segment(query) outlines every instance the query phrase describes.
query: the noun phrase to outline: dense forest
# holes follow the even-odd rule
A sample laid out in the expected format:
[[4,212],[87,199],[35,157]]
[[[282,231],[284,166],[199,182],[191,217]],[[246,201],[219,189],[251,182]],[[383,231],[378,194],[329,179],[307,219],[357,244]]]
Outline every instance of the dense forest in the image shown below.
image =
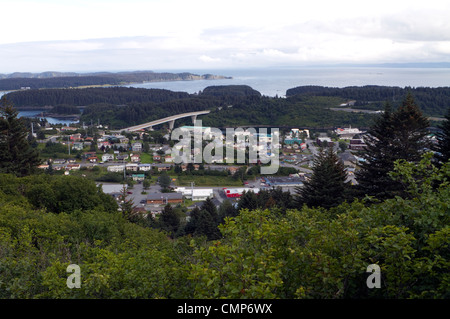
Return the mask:
[[368,127],[372,122],[373,114],[336,111],[340,104],[356,99],[354,108],[382,110],[387,100],[396,108],[407,93],[411,91],[424,115],[443,117],[450,104],[450,88],[407,88],[368,86],[364,87],[332,88],[314,86],[300,87],[288,90],[288,98],[269,97],[263,96],[257,91],[246,85],[231,85],[229,86],[211,86],[196,94],[154,89],[145,89],[118,87],[105,88],[28,90],[9,93],[5,96],[16,106],[33,106],[37,107],[62,105],[85,106],[81,121],[87,122],[100,122],[115,129],[143,123],[163,117],[181,113],[209,109],[211,113],[201,118],[204,125],[217,127],[256,126],[294,126],[328,128],[351,125],[359,127]]
[[[449,175],[449,165],[437,171],[426,159],[413,172],[409,164],[396,165],[396,170],[410,196],[377,202],[369,199],[342,204],[331,209],[300,207],[282,207],[268,194],[267,201],[258,203],[254,194],[239,204],[240,211],[224,218],[214,233],[201,233],[209,223],[215,224],[221,213],[206,205],[193,213],[190,224],[181,224],[174,217],[174,209],[167,206],[159,219],[159,226],[144,220],[133,220],[115,208],[115,203],[110,201],[94,183],[81,178],[63,176],[35,175],[21,178],[3,174],[0,179],[0,298],[89,298],[98,299],[121,298],[253,298],[257,299],[270,298],[359,298],[449,298],[449,256],[450,230],[449,226],[450,190],[444,177]],[[367,266],[375,263],[381,268],[381,289],[369,289],[366,283],[368,277]],[[81,284],[79,289],[68,289],[66,282],[69,275],[66,269],[72,263],[81,267]],[[185,235],[173,238],[171,232],[185,228]],[[424,174],[428,178],[417,180],[410,174]]]
[[150,82],[190,80],[227,78],[226,77],[210,74],[198,75],[190,73],[158,73],[150,71],[136,71],[134,72],[122,72],[114,73],[106,72],[88,73],[84,74],[70,73],[46,72],[40,74],[24,73],[13,74],[10,76],[4,75],[0,77],[0,90],[18,90],[24,87],[28,87],[32,89],[53,88],[66,88],[84,86],[107,85],[119,85],[128,83],[145,82]]
[[443,117],[450,106],[450,87],[440,87],[436,88],[422,87],[415,88],[411,87],[400,88],[400,87],[375,86],[349,87],[342,88],[315,86],[301,86],[287,90],[286,96],[294,98],[299,95],[327,96],[344,98],[347,103],[350,99],[355,101],[354,108],[362,108],[367,109],[382,110],[386,101],[389,101],[395,108],[399,105],[406,94],[410,92],[414,95],[415,99],[425,115],[430,116]]

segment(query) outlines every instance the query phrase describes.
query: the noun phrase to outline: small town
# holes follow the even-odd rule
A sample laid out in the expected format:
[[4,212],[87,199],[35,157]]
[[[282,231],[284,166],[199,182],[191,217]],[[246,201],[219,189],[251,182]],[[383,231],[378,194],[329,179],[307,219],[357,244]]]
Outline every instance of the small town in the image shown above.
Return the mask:
[[[142,214],[150,213],[154,216],[162,211],[163,207],[168,203],[172,205],[185,205],[189,209],[201,205],[203,201],[210,197],[218,207],[226,199],[234,202],[246,191],[258,193],[260,189],[267,189],[279,187],[286,191],[294,192],[296,187],[300,187],[311,176],[314,157],[320,147],[333,147],[344,164],[351,183],[355,183],[354,174],[362,158],[357,155],[365,146],[363,138],[365,132],[355,128],[339,128],[328,133],[316,133],[312,137],[308,129],[293,128],[281,137],[279,160],[286,173],[240,179],[232,178],[243,168],[248,171],[251,167],[247,165],[225,164],[223,160],[212,164],[175,164],[172,155],[172,150],[169,133],[163,135],[164,143],[154,143],[151,132],[142,129],[136,132],[111,133],[106,127],[98,126],[91,128],[95,133],[91,135],[80,133],[87,130],[74,126],[53,127],[48,125],[41,132],[40,136],[46,138],[37,140],[42,148],[59,146],[59,157],[49,156],[39,168],[46,171],[51,170],[56,174],[76,175],[94,179],[98,184],[102,184],[103,190],[118,200],[124,185],[130,198]],[[223,184],[218,186],[217,178],[211,179],[202,178],[206,174],[184,175],[178,176],[179,172],[186,173],[189,169],[200,173],[205,170],[217,172],[222,176]],[[170,176],[170,185],[165,189],[159,184],[159,178],[163,172]],[[260,144],[270,145],[272,141],[269,133],[263,137],[259,136]],[[210,128],[202,127],[202,134],[207,138],[210,134]],[[234,146],[235,150],[246,149],[246,143]],[[182,129],[193,129],[193,126],[183,126]],[[247,137],[252,134],[244,132]],[[192,149],[192,154],[198,150]]]

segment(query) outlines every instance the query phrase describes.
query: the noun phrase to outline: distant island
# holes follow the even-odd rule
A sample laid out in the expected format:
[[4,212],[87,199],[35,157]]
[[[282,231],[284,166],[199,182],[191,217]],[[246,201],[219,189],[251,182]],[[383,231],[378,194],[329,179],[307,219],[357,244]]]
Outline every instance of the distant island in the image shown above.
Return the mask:
[[49,71],[40,73],[18,72],[7,74],[0,74],[0,91],[7,91],[33,89],[56,88],[73,88],[103,86],[113,86],[137,83],[154,82],[177,81],[211,80],[222,79],[231,79],[231,77],[209,74],[200,75],[187,72],[179,73],[144,71],[118,72],[115,73],[111,72],[80,73],[68,72],[55,72]]

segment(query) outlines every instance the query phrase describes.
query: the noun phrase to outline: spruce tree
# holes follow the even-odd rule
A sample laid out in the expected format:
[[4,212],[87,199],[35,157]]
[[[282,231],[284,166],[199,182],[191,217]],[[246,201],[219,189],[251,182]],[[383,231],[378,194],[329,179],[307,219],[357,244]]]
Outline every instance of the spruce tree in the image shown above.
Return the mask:
[[311,207],[319,207],[330,208],[339,205],[347,199],[349,184],[346,180],[347,178],[345,167],[331,147],[325,150],[321,149],[318,155],[314,160],[313,173],[310,179],[304,182],[303,186],[296,187],[297,199],[296,197],[297,206],[301,206],[305,204]]
[[258,208],[258,202],[256,194],[252,191],[244,191],[240,198],[239,199],[237,207],[237,210],[240,211],[244,209],[254,210]]
[[408,93],[401,105],[395,112],[392,112],[390,104],[386,102],[384,114],[377,119],[364,138],[366,147],[360,155],[364,160],[361,164],[361,168],[355,175],[358,183],[355,194],[358,197],[373,196],[381,200],[397,196],[401,196],[403,188],[399,182],[394,182],[387,173],[393,170],[395,161],[399,159],[404,159],[408,161],[418,161],[429,146],[429,141],[426,137],[428,133],[427,128],[429,124],[428,119],[424,117],[416,103],[411,93]]
[[445,121],[439,125],[441,131],[436,134],[437,140],[437,144],[434,149],[436,151],[435,156],[439,163],[440,164],[447,162],[450,158],[450,107],[445,117]]
[[160,227],[162,229],[168,232],[172,238],[173,238],[175,234],[178,230],[180,226],[180,219],[170,204],[166,204],[164,208],[159,217]]
[[24,124],[22,119],[18,118],[18,111],[14,109],[4,96],[1,100],[0,113],[0,173],[10,173],[19,176],[24,176],[32,174],[40,163],[39,154],[37,150],[32,148],[28,142],[28,132]]

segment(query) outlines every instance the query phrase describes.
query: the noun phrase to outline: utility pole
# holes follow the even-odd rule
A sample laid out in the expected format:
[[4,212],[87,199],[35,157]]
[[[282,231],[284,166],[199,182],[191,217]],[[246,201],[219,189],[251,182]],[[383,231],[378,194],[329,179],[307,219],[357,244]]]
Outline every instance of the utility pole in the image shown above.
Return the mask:
[[70,140],[69,142],[70,137],[68,136],[67,135],[68,139],[68,144],[67,142],[68,146],[68,151],[70,157]]

